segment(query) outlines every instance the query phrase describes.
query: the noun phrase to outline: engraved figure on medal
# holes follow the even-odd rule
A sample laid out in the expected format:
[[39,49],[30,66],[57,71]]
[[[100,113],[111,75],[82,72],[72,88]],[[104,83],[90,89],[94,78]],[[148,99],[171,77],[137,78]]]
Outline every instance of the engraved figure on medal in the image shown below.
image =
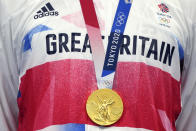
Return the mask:
[[98,119],[96,116],[95,118],[96,120],[106,122],[106,124],[109,120],[110,122],[110,113],[109,110],[110,112],[109,106],[113,104],[115,102],[113,100],[109,99],[108,102],[105,98],[102,102],[101,97],[100,99],[98,95],[97,97],[100,102],[98,104],[98,117],[99,115]]

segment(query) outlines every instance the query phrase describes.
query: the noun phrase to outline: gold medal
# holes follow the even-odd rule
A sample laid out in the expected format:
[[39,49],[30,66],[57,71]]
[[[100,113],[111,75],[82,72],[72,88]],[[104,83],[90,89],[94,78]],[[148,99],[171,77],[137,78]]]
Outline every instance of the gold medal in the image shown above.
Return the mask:
[[88,115],[92,121],[99,125],[103,126],[107,126],[113,124],[119,120],[122,115],[123,111],[123,103],[121,97],[114,91],[110,89],[104,88],[106,89],[101,89],[97,90],[91,94],[88,98],[86,105],[86,110]]

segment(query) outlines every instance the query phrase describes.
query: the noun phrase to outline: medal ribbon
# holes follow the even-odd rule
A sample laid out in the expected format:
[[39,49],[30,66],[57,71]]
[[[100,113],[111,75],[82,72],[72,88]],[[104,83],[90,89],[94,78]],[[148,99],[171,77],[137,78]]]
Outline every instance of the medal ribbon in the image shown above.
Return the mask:
[[97,80],[98,88],[112,88],[113,84],[114,75],[116,70],[119,52],[123,37],[123,35],[128,18],[129,14],[132,4],[132,0],[119,0],[119,1],[116,13],[114,19],[110,35],[108,42],[108,46],[107,48],[106,55],[105,55],[102,38],[101,37],[101,33],[93,1],[94,0],[80,0],[82,11],[86,26],[90,41],[90,44],[92,49],[92,53],[96,75]]

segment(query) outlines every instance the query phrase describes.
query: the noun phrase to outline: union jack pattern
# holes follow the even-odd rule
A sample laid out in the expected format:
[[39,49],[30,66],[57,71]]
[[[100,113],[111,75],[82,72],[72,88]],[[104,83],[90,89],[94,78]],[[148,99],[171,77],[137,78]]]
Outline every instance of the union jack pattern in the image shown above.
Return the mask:
[[162,3],[158,5],[158,6],[163,13],[168,13],[169,12],[169,8],[164,4]]

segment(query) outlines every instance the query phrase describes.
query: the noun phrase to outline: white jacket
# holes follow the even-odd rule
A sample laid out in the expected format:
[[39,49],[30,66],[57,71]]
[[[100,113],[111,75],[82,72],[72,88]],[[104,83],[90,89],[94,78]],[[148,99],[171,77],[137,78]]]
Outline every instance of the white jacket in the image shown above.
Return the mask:
[[[89,41],[82,14],[79,0],[53,1],[55,0],[36,0],[32,1],[28,0],[20,0],[16,1],[6,0],[0,0],[0,93],[0,126],[2,131],[35,131],[33,130],[47,131],[76,130],[97,131],[101,130],[108,131],[175,131],[196,131],[196,125],[194,123],[196,119],[196,80],[195,76],[196,54],[195,37],[196,29],[195,25],[196,19],[196,8],[194,7],[196,1],[192,0],[183,1],[181,0],[162,0],[158,1],[152,0],[145,1],[141,0],[134,0],[128,20],[123,39],[119,55],[119,59],[113,89],[119,93],[122,98],[124,105],[124,112],[122,118],[116,123],[110,127],[100,127],[96,125],[88,118],[85,108],[86,101],[91,92],[97,89],[95,74]],[[115,0],[94,0],[96,11],[101,28],[101,32],[105,49],[107,48],[107,43],[118,2]],[[182,105],[182,111],[180,115],[181,107]]]

